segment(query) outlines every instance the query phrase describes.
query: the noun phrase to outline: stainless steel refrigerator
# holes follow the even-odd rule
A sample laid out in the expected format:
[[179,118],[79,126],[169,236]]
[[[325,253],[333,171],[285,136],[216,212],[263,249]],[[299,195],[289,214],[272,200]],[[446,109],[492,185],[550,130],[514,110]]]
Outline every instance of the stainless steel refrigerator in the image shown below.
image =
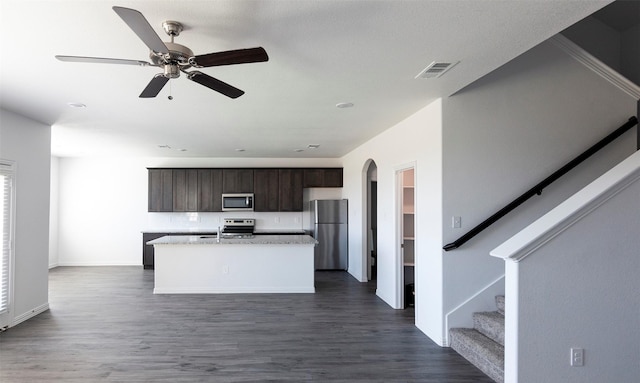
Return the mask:
[[314,200],[310,201],[310,214],[311,218],[312,234],[319,243],[315,248],[315,270],[347,270],[348,266],[348,202],[345,198],[341,200]]

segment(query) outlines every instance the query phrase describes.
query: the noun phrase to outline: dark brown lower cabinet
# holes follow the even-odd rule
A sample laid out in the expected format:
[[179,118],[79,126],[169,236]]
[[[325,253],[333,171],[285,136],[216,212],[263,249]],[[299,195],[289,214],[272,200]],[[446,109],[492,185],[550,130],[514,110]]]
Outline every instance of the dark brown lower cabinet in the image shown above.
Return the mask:
[[152,232],[154,233],[145,232],[143,235],[143,269],[154,269],[154,245],[147,245],[147,242],[164,236],[173,235],[216,235],[216,232],[197,232],[181,233],[177,232],[167,233],[162,233]]
[[169,234],[165,233],[143,233],[143,269],[154,269],[154,249],[153,245],[147,245],[147,242],[164,236]]

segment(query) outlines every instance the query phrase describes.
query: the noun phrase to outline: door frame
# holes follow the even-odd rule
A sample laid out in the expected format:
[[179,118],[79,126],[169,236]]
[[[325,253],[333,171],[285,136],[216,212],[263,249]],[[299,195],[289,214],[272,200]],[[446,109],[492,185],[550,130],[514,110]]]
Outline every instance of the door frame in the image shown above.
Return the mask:
[[[396,293],[397,307],[401,309],[405,309],[404,263],[403,232],[403,173],[409,170],[413,170],[414,174],[414,230],[416,230],[416,194],[417,166],[415,161],[395,167],[395,221],[396,219],[395,230],[396,268]],[[416,244],[414,239],[414,256],[415,254]],[[414,275],[416,273],[414,265]]]

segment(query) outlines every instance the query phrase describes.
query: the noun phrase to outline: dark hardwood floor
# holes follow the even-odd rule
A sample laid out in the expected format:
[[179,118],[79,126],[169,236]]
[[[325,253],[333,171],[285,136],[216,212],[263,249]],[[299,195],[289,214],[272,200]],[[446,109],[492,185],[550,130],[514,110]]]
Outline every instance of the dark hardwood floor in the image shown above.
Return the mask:
[[438,347],[414,326],[412,310],[394,310],[375,296],[373,283],[359,283],[344,272],[316,272],[317,294],[152,295],[153,270],[144,270],[140,267],[60,267],[50,271],[50,310],[0,334],[0,382],[307,382],[493,382],[451,349]]

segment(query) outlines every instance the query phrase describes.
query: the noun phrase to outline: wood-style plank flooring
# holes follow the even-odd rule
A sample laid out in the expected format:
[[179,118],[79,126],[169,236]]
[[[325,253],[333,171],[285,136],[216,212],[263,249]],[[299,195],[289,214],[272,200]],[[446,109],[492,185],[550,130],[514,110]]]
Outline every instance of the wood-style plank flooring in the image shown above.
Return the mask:
[[140,267],[59,267],[50,271],[50,310],[0,334],[0,382],[309,382],[493,382],[451,349],[438,347],[413,325],[413,310],[394,310],[375,296],[375,283],[358,283],[345,272],[316,272],[317,294],[152,295],[153,270],[144,270]]

